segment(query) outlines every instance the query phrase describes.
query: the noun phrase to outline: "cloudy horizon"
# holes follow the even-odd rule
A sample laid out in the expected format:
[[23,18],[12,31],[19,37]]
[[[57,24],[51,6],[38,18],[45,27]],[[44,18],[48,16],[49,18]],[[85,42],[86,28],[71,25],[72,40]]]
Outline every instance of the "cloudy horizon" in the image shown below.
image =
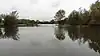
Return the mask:
[[19,13],[19,17],[23,19],[28,18],[28,19],[41,20],[48,20],[52,19],[56,12],[60,9],[62,9],[66,11],[66,16],[70,15],[68,14],[72,12],[72,10],[77,10],[81,7],[84,8],[89,9],[89,6],[97,0],[0,0],[0,13],[5,13],[10,12],[14,10],[17,10]]

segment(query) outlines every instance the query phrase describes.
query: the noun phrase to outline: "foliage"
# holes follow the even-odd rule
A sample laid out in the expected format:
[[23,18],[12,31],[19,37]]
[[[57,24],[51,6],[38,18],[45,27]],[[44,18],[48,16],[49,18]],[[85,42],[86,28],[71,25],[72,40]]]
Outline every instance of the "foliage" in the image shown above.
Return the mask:
[[79,24],[80,20],[79,16],[79,12],[75,10],[73,10],[68,17],[69,18],[68,23],[71,24]]
[[95,3],[90,6],[90,14],[91,18],[93,21],[93,23],[100,24],[100,4],[99,0],[97,0]]
[[100,4],[99,0],[98,0],[93,4],[91,5],[89,10],[79,8],[79,11],[73,10],[68,17],[69,20],[68,21],[69,24],[100,24]]
[[18,20],[17,22],[18,15],[17,11],[14,11],[9,14],[4,16],[4,27],[17,27],[18,25],[17,26]]
[[65,11],[63,10],[58,10],[60,11],[56,12],[55,16],[53,17],[56,18],[57,21],[60,21],[64,16],[65,18]]

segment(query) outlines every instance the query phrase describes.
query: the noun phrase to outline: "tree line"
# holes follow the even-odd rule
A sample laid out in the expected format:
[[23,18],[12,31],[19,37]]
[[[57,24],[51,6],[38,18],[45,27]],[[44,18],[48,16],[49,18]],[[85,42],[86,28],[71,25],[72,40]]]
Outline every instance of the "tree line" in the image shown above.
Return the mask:
[[[65,11],[64,10],[60,10],[57,12],[56,13],[54,17],[57,21],[59,24],[67,24],[76,25],[76,24],[80,25],[84,25],[97,24],[97,25],[100,24],[100,4],[99,0],[98,0],[94,3],[92,3],[89,9],[89,10],[84,9],[80,8],[78,9],[80,10],[74,10],[67,16],[69,17],[65,17]],[[64,18],[64,19],[63,20],[63,18]]]
[[18,15],[17,11],[12,11],[11,13],[7,14],[0,14],[0,23],[1,27],[10,26],[14,27],[21,26],[38,26],[38,24],[69,24],[73,25],[76,24],[80,25],[85,24],[85,25],[94,24],[100,24],[100,4],[99,0],[98,0],[94,3],[90,5],[92,6],[90,6],[89,10],[84,9],[80,8],[78,9],[80,10],[73,10],[68,16],[67,18],[65,15],[65,11],[64,10],[60,10],[57,12],[56,13],[54,17],[56,19],[52,19],[49,21],[41,21],[37,20],[23,19],[18,19],[19,16]]
[[38,24],[54,24],[56,22],[52,19],[49,21],[43,21],[37,20],[23,19],[18,19],[19,16],[18,15],[17,11],[12,11],[11,13],[7,14],[1,14],[0,17],[0,26],[3,27],[6,25],[7,26],[13,25],[22,26],[38,26]]

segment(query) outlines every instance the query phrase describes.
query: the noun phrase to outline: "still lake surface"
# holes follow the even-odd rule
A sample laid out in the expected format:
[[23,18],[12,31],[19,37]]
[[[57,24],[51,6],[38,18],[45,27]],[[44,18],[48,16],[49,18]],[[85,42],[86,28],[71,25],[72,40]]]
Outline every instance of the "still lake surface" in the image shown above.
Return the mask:
[[74,26],[64,27],[66,28],[62,27],[58,27],[54,25],[42,25],[38,27],[19,27],[19,33],[18,31],[19,40],[15,40],[8,38],[10,39],[6,38],[1,38],[0,41],[0,56],[100,56],[100,29],[99,25],[98,27],[84,27]]

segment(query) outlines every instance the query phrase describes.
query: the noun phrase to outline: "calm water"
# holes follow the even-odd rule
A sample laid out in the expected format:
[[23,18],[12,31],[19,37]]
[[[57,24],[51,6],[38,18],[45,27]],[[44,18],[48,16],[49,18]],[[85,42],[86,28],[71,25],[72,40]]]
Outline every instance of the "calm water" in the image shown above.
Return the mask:
[[[6,29],[6,32],[1,34],[1,37],[4,37],[0,39],[0,56],[100,56],[100,27],[83,27],[75,26],[71,26],[64,28],[60,27],[56,27],[53,25],[43,25],[39,27],[19,27],[19,32],[17,32],[13,30],[7,31]],[[11,32],[12,31],[14,32]]]

